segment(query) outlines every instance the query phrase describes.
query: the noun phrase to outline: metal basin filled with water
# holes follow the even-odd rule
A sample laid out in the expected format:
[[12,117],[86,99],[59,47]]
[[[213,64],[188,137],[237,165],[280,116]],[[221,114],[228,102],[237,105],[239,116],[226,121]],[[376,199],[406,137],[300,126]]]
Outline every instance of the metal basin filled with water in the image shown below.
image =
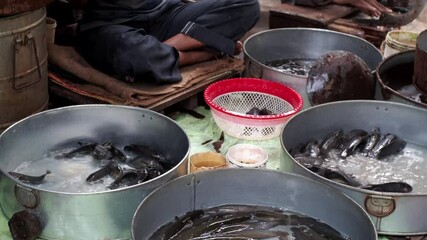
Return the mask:
[[[30,116],[14,124],[0,135],[0,204],[4,215],[9,219],[13,219],[16,213],[24,211],[35,217],[41,230],[40,238],[47,239],[89,239],[93,240],[116,239],[129,239],[132,216],[140,203],[151,191],[172,179],[187,173],[187,160],[189,153],[189,140],[183,129],[170,119],[158,113],[148,110],[135,107],[104,105],[81,105],[54,109]],[[50,164],[46,164],[41,173],[50,171],[41,184],[28,183],[14,177],[18,167],[29,162],[36,162],[28,171],[41,165],[44,160],[59,149],[74,149],[79,143],[88,141],[101,143],[108,142],[117,147],[130,144],[145,144],[158,150],[173,165],[171,169],[147,181],[141,182],[115,189],[104,189],[91,192],[70,186],[57,189],[47,188],[46,184],[53,182],[54,177],[66,172],[71,181],[75,175],[79,176],[89,164],[78,164],[81,160],[74,158],[57,158],[55,153]],[[103,182],[86,183],[85,180],[88,175],[84,174],[81,180],[87,185],[97,185]],[[93,159],[93,164],[97,164],[97,160]],[[25,168],[20,168],[24,174]]]
[[[285,165],[289,167],[288,171],[300,174],[337,188],[355,201],[367,211],[380,234],[405,236],[412,235],[423,235],[427,233],[427,224],[423,219],[427,212],[427,182],[424,178],[427,167],[427,140],[425,120],[427,116],[427,110],[421,108],[399,103],[369,100],[355,100],[330,103],[315,106],[299,113],[289,120],[282,133],[282,146],[286,156]],[[374,128],[379,128],[384,138],[388,134],[392,134],[406,141],[406,146],[383,160],[361,156],[359,151],[355,150],[353,156],[335,158],[335,171],[345,172],[347,176],[351,176],[352,181],[356,180],[363,184],[359,186],[346,184],[341,181],[337,181],[337,177],[327,177],[313,171],[311,167],[303,164],[298,156],[291,152],[301,143],[305,144],[312,140],[319,140],[323,143],[329,134],[340,129],[345,133],[356,129],[370,132]],[[392,190],[374,190],[365,186],[390,182],[407,183],[411,185],[410,189],[404,187],[402,191]],[[329,158],[328,163],[332,162],[333,158]]]
[[[221,211],[221,206],[239,205],[250,206],[257,209],[262,207],[261,211],[254,212],[253,220],[256,220],[256,216],[268,216],[262,223],[252,225],[253,221],[242,223],[238,216],[245,217],[239,212],[231,211],[235,219],[223,224],[223,234],[227,234],[225,229],[228,224],[234,221],[234,226],[229,226],[228,230],[235,229],[234,236],[221,237],[222,233],[210,232],[216,237],[195,237],[200,234],[198,220],[192,219],[194,225],[189,225],[190,230],[194,230],[194,234],[175,239],[279,239],[277,237],[255,237],[267,230],[274,232],[281,232],[281,236],[286,235],[287,230],[278,228],[273,223],[277,220],[282,223],[290,218],[277,218],[269,211],[265,211],[265,207],[272,207],[278,210],[284,210],[299,213],[318,220],[324,223],[353,240],[374,240],[378,238],[372,223],[366,213],[354,202],[346,196],[335,189],[307,178],[292,174],[269,170],[253,169],[223,169],[196,173],[181,177],[162,186],[147,197],[138,208],[134,216],[132,226],[132,236],[133,240],[158,239],[172,239],[170,231],[163,237],[151,237],[160,227],[189,212],[196,211],[205,213],[217,209]],[[214,223],[201,230],[212,229],[219,223]],[[282,239],[293,239],[289,233],[289,238],[279,238]],[[291,224],[290,228],[296,227],[297,225]],[[215,220],[213,216],[207,221]],[[328,238],[324,239],[343,239],[341,238]],[[242,234],[249,234],[244,238]],[[179,230],[175,225],[174,230]],[[257,229],[252,230],[251,226]],[[182,224],[180,228],[185,228]]]
[[427,108],[427,100],[417,89],[413,83],[414,68],[415,54],[415,50],[412,50],[403,52],[393,55],[386,59],[378,66],[376,74],[377,78],[377,82],[380,86],[381,91],[379,91],[381,98],[388,101],[399,102],[415,106]]
[[363,39],[350,35],[328,30],[304,28],[285,28],[268,30],[253,35],[244,42],[245,70],[245,76],[265,79],[279,82],[289,86],[296,90],[303,96],[304,102],[304,108],[311,106],[308,99],[306,91],[306,84],[308,72],[311,66],[323,55],[331,51],[338,50],[348,51],[355,54],[363,60],[373,72],[382,60],[382,54],[375,46]]

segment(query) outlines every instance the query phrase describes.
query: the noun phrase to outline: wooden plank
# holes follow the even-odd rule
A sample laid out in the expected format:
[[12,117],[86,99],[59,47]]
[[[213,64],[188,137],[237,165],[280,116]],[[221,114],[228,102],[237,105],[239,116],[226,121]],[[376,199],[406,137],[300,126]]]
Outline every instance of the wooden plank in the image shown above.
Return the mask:
[[310,7],[305,7],[288,4],[281,4],[274,9],[270,10],[270,14],[280,18],[287,19],[294,21],[299,21],[308,22],[312,24],[326,27],[330,23],[339,18],[344,17],[358,10],[348,6],[333,4],[329,4],[324,6]]

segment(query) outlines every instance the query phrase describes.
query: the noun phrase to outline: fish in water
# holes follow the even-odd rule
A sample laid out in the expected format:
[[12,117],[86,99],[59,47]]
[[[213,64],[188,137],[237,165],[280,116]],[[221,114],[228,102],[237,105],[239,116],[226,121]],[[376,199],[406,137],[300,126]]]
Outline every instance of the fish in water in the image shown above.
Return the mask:
[[165,157],[160,153],[154,150],[153,149],[152,147],[142,144],[129,144],[131,145],[126,145],[124,148],[124,150],[132,153],[138,156],[140,156],[144,157],[148,159],[154,159],[160,161],[166,161]]
[[392,154],[398,153],[403,150],[406,145],[406,141],[403,140],[393,134],[386,134],[374,147],[371,151],[368,152],[367,156],[373,158],[379,159],[383,158]]
[[[301,240],[306,239],[315,240],[336,239],[343,240],[348,239],[345,236],[326,224],[314,218],[288,211],[269,207],[246,205],[225,205],[187,213],[182,217],[175,217],[175,220],[159,228],[149,239],[156,240],[221,240],[219,239],[236,240],[273,239],[286,240],[290,238]],[[307,238],[294,238],[297,236],[289,229],[296,228],[297,235],[301,232],[303,237],[308,233]]]
[[344,134],[342,129],[340,129],[335,131],[327,137],[326,138],[323,142],[320,147],[320,150],[323,155],[327,156],[332,149],[338,149],[342,141]]
[[342,143],[342,149],[339,155],[343,158],[345,158],[351,155],[359,145],[365,143],[368,138],[369,133],[361,129],[354,129],[347,133],[344,137],[344,139]]
[[109,175],[115,179],[116,179],[121,175],[123,171],[121,167],[116,162],[112,160],[108,160],[108,161],[102,168],[95,172],[91,174],[86,178],[86,182],[94,182],[99,180]]
[[125,162],[126,158],[125,154],[115,147],[109,142],[106,142],[102,144],[97,144],[91,154],[95,159],[100,160],[107,159],[107,160],[111,159],[115,159],[121,162]]
[[137,156],[131,159],[128,159],[126,163],[130,166],[138,169],[146,167],[150,167],[155,168],[161,171],[168,170],[174,167],[176,165],[169,161],[167,161],[164,155],[150,147],[146,145],[140,144],[131,144],[124,147],[125,151],[132,153]]
[[381,160],[382,159],[391,155],[396,154],[402,151],[406,146],[407,142],[402,139],[398,137],[395,138],[390,142],[391,143],[385,146],[385,147],[381,149],[377,155],[377,159]]
[[95,148],[95,147],[99,144],[95,143],[84,144],[78,143],[82,145],[81,146],[73,150],[62,155],[55,157],[58,158],[72,158],[78,155],[87,155],[92,153]]
[[122,187],[130,186],[144,182],[147,179],[148,173],[146,169],[141,169],[143,170],[124,170],[120,176],[111,183],[108,187],[109,190],[116,189]]
[[293,157],[295,158],[295,157],[304,155],[306,154],[303,154],[305,150],[306,146],[306,144],[300,143],[299,144],[289,150],[289,154]]
[[381,132],[379,128],[378,127],[374,127],[376,128],[373,128],[367,140],[365,145],[362,150],[362,153],[365,155],[374,148],[376,144],[380,141],[381,137]]
[[372,184],[360,187],[363,189],[381,192],[387,192],[404,193],[408,193],[412,191],[412,186],[407,183],[403,182],[387,182],[389,183],[377,184]]
[[317,158],[309,156],[298,156],[294,158],[296,159],[295,160],[305,167],[310,169],[311,168],[315,167],[320,168],[323,164],[326,161],[322,158]]
[[317,172],[319,175],[324,177],[330,180],[340,183],[355,187],[359,187],[363,184],[360,183],[354,178],[343,171],[339,169],[334,170],[329,168],[324,167],[320,167]]
[[317,158],[318,157],[321,155],[320,147],[321,141],[319,140],[311,140],[307,145],[304,152],[305,155],[309,155],[309,156]]
[[10,175],[24,183],[33,184],[41,184],[46,176],[47,175],[51,173],[50,169],[49,171],[48,169],[45,174],[38,176],[34,176],[26,175],[21,173],[13,172],[9,172]]

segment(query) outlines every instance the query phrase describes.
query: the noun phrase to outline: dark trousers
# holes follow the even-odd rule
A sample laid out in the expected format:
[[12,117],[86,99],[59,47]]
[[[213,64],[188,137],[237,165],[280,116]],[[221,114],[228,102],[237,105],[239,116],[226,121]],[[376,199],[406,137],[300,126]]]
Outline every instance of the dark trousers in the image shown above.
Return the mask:
[[235,44],[246,32],[255,25],[259,18],[259,5],[258,0],[200,0],[194,3],[180,3],[158,16],[152,14],[148,17],[142,16],[118,25],[108,25],[84,31],[79,34],[78,48],[80,52],[95,68],[123,79],[152,80],[159,83],[176,82],[181,80],[179,69],[179,56],[177,50],[163,43],[167,39],[179,33],[183,33],[202,42],[210,48],[226,55],[233,55]]

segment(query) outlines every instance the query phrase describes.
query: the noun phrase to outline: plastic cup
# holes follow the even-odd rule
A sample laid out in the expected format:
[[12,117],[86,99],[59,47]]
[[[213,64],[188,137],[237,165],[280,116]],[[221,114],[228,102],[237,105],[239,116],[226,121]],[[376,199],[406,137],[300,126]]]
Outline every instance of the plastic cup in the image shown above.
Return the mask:
[[201,152],[203,153],[199,153],[193,154],[190,158],[190,173],[192,173],[202,171],[210,170],[227,167],[227,164],[226,159],[222,154],[214,152]]
[[415,49],[416,45],[416,40],[418,36],[418,33],[409,31],[399,30],[394,30],[387,33],[385,41],[384,54],[385,58],[394,54],[404,51],[412,50]]
[[268,153],[262,148],[252,144],[237,144],[230,147],[227,152],[226,157],[229,167],[240,168],[265,168],[268,160]]

